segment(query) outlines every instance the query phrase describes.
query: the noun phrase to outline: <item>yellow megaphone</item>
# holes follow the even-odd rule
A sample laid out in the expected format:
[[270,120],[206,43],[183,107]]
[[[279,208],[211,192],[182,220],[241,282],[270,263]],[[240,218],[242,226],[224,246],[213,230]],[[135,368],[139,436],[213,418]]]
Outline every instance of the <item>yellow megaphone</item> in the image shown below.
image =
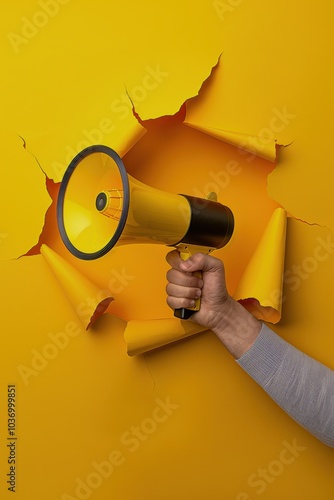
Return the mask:
[[[116,244],[157,243],[176,247],[184,260],[197,251],[208,253],[227,244],[231,237],[234,229],[234,218],[230,209],[216,201],[214,194],[207,199],[165,192],[146,185],[128,175],[121,159],[113,149],[103,145],[93,145],[80,152],[70,163],[64,175],[60,188],[57,206],[57,219],[61,237],[68,250],[77,258],[88,260],[100,258],[112,249]],[[187,319],[201,307],[199,300],[193,309],[176,309],[174,315],[181,319]]]

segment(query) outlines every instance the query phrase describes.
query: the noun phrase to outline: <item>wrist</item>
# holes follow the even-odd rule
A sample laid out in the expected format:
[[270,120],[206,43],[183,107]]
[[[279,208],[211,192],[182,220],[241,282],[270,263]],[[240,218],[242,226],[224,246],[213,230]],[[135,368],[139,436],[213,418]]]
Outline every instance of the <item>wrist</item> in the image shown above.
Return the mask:
[[213,331],[233,356],[237,359],[241,357],[252,346],[261,330],[262,323],[258,320],[241,305],[231,297],[227,297],[222,315],[218,315],[216,325],[211,329]]

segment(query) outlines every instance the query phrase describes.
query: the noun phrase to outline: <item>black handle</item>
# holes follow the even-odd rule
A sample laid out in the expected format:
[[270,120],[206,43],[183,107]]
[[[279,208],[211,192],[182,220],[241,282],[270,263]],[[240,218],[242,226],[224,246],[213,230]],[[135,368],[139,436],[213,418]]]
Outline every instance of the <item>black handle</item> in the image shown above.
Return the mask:
[[188,320],[196,311],[189,309],[183,308],[179,308],[174,310],[174,316],[180,319],[184,320]]

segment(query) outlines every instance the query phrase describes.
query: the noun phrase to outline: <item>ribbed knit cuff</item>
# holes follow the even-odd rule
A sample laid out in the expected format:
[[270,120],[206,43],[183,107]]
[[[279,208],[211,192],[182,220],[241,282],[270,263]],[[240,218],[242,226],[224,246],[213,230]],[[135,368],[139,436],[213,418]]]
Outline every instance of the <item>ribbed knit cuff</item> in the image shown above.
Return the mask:
[[264,323],[256,340],[250,349],[236,361],[251,377],[263,386],[270,380],[277,370],[289,350],[291,346],[268,327]]

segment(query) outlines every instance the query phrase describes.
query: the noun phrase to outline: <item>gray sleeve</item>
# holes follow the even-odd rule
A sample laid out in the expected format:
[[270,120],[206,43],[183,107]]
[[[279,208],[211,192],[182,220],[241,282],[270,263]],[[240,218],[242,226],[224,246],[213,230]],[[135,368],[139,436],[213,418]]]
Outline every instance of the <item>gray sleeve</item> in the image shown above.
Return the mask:
[[297,422],[329,447],[334,447],[334,371],[303,353],[281,338],[263,323],[261,331],[254,344],[243,356],[236,361],[268,394],[271,398]]

